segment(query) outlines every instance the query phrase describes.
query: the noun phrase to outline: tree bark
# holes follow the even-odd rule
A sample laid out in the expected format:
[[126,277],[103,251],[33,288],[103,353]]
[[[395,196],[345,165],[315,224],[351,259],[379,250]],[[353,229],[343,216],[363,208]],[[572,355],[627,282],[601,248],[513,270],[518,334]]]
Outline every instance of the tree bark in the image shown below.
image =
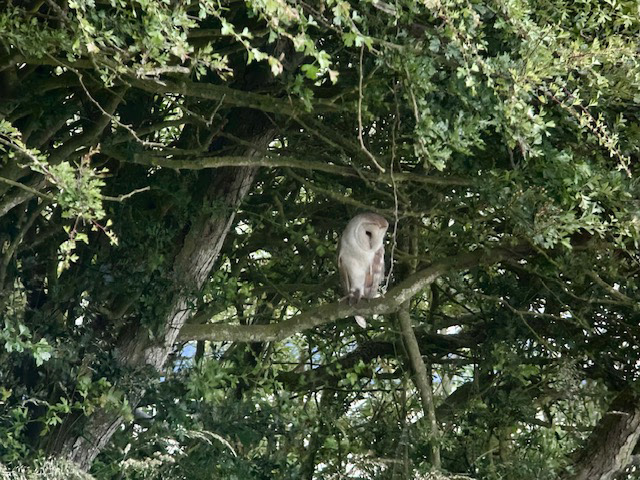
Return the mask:
[[633,451],[640,438],[640,400],[636,394],[630,390],[625,390],[615,398],[608,410],[596,426],[590,436],[585,447],[579,453],[570,471],[561,480],[612,480],[633,461]]

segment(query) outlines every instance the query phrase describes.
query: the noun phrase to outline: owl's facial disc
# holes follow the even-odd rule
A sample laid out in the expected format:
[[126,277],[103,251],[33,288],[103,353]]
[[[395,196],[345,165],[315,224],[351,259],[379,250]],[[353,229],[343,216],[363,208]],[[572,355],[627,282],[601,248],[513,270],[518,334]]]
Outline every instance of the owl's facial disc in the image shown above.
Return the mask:
[[368,237],[369,244],[369,248],[371,248],[373,247],[372,242],[372,232],[370,230],[366,230],[365,232],[367,237]]
[[380,229],[378,224],[373,222],[367,222],[362,224],[360,232],[360,242],[362,247],[368,250],[372,250],[376,248],[380,240]]

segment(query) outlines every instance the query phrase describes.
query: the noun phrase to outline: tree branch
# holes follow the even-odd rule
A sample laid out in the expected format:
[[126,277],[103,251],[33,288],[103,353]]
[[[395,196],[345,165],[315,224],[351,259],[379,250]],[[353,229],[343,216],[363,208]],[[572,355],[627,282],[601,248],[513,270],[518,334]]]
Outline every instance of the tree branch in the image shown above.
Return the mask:
[[[240,107],[245,107],[272,113],[276,113],[292,116],[308,112],[304,103],[298,100],[277,98],[208,83],[198,83],[182,80],[178,81],[169,79],[155,80],[143,80],[129,76],[126,81],[133,87],[155,94],[180,94],[186,96],[211,100],[223,100],[228,104]],[[316,101],[313,108],[315,112],[337,111],[338,107],[328,102]]]
[[[132,155],[123,153],[112,149],[102,149],[104,153],[122,161],[151,166],[157,166],[179,170],[196,170],[212,168],[247,166],[277,168],[281,167],[308,170],[321,171],[327,173],[357,178],[363,177],[388,183],[392,181],[390,174],[385,174],[362,172],[360,176],[357,171],[352,168],[328,163],[303,160],[289,156],[266,156],[256,157],[248,156],[192,157],[188,159],[167,158],[172,152],[167,152],[163,155],[154,155],[147,153],[140,153]],[[396,182],[412,182],[444,186],[468,186],[472,184],[471,180],[455,177],[432,177],[419,174],[403,173],[394,173],[393,178]]]
[[16,181],[6,178],[0,176],[0,182],[12,186],[16,187],[35,196],[37,196],[50,201],[54,201],[54,196],[46,194],[26,185]]
[[[19,190],[9,192],[0,198],[0,217],[5,215],[13,208],[28,200],[34,196],[32,192],[21,187],[18,186]],[[41,175],[37,175],[30,183],[30,185],[25,185],[33,190],[37,190],[44,187],[46,184],[46,179]]]
[[413,371],[414,382],[419,392],[424,413],[428,419],[429,427],[429,435],[431,455],[431,462],[434,468],[441,469],[440,444],[440,429],[437,420],[434,403],[432,386],[431,375],[428,371],[422,356],[420,349],[411,321],[409,310],[410,306],[408,300],[399,311],[398,318],[402,335]]
[[617,290],[606,282],[594,271],[588,271],[587,274],[591,279],[613,297],[619,300],[628,304],[634,305],[637,303],[632,299],[621,292]]
[[198,340],[221,341],[254,342],[280,341],[300,332],[330,323],[336,320],[357,315],[379,315],[392,313],[398,310],[402,304],[410,299],[443,275],[451,271],[464,269],[482,264],[490,265],[508,258],[518,258],[526,255],[530,250],[526,247],[517,247],[511,250],[500,248],[488,251],[477,251],[443,259],[411,276],[391,290],[383,297],[351,306],[345,303],[334,303],[320,306],[311,310],[300,313],[282,322],[266,325],[238,325],[222,324],[184,325],[178,337],[178,341]]
[[[348,372],[361,361],[366,365],[370,364],[373,359],[395,356],[403,349],[399,341],[389,340],[379,340],[375,339],[359,344],[357,348],[328,365],[323,365],[313,369],[300,372],[296,370],[278,373],[277,380],[298,391],[304,391],[320,389],[345,377]],[[472,335],[464,334],[455,334],[447,335],[418,332],[416,336],[421,352],[431,357],[434,363],[439,363],[445,357],[462,349],[469,348],[478,344],[480,340]],[[372,378],[373,372],[369,369],[359,373],[360,377]]]

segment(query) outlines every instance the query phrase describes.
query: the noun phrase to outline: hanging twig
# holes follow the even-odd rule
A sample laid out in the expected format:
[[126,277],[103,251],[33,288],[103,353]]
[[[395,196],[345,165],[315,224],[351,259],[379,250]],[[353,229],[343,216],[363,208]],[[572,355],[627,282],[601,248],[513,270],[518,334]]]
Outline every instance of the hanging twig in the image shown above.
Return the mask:
[[362,86],[363,82],[363,57],[364,45],[362,45],[360,53],[359,85],[358,110],[358,136],[360,144],[362,149],[372,162],[378,169],[381,173],[385,173],[385,169],[381,166],[379,164],[372,153],[368,150],[364,143],[363,138],[362,110],[363,90]]
[[[395,261],[395,251],[397,244],[398,214],[398,193],[394,173],[394,167],[396,155],[396,133],[400,121],[398,103],[396,97],[396,109],[394,123],[392,129],[392,144],[391,153],[390,176],[393,189],[394,201],[394,226],[392,236],[392,246],[390,254],[390,266],[386,282],[384,288],[384,292],[387,291],[392,277]],[[395,89],[394,91],[394,98],[395,96]]]

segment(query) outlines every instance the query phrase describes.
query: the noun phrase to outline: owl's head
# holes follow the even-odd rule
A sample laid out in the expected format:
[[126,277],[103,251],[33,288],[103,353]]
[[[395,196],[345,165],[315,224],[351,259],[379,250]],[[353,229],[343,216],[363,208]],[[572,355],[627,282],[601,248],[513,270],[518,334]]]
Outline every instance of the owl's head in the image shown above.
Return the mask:
[[387,220],[383,217],[374,213],[363,213],[353,218],[352,222],[356,223],[355,236],[358,245],[365,250],[374,251],[378,250],[383,244],[385,234],[389,225]]

